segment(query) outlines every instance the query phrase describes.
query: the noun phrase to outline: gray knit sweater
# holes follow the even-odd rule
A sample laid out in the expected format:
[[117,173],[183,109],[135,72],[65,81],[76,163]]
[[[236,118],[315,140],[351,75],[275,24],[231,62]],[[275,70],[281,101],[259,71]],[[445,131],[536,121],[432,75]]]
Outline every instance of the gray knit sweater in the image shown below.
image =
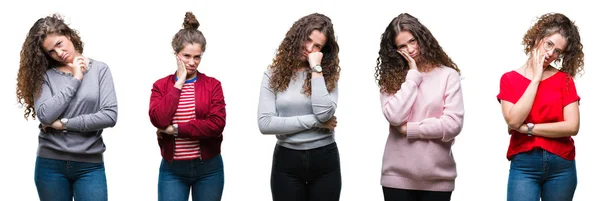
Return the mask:
[[266,70],[263,75],[258,108],[258,125],[262,134],[273,134],[277,136],[278,144],[291,149],[302,150],[312,149],[324,146],[334,142],[334,132],[327,129],[318,128],[317,126],[333,117],[337,106],[338,94],[338,87],[334,88],[329,94],[324,78],[311,78],[311,96],[309,97],[302,93],[303,84],[308,72],[306,71],[296,72],[296,78],[291,80],[286,91],[276,93],[269,86],[271,74],[270,70]]
[[117,100],[112,77],[109,67],[103,62],[90,59],[88,69],[80,82],[70,74],[61,72],[54,68],[47,70],[45,76],[40,95],[34,100],[37,117],[42,124],[50,125],[56,120],[68,117],[67,131],[49,129],[45,132],[40,129],[37,156],[45,158],[94,163],[103,162],[103,153],[105,149],[101,134],[104,128],[113,127],[117,121]]

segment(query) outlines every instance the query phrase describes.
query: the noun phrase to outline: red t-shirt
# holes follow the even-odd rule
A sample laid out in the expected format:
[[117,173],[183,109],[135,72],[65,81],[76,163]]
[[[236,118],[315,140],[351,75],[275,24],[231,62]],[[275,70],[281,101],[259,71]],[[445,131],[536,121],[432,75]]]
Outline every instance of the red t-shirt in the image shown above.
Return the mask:
[[[563,108],[569,104],[580,100],[573,80],[568,74],[559,71],[553,75],[541,81],[538,87],[532,108],[529,114],[525,120],[526,123],[531,123],[538,124],[564,121]],[[529,151],[535,148],[541,148],[549,152],[568,160],[575,160],[575,148],[573,139],[570,136],[558,138],[550,138],[538,136],[530,136],[518,132],[512,129],[507,155],[508,160],[511,160],[513,156],[519,153]],[[498,101],[504,100],[515,104],[524,93],[531,81],[527,78],[515,71],[510,71],[503,75],[500,82],[500,91],[497,97]]]

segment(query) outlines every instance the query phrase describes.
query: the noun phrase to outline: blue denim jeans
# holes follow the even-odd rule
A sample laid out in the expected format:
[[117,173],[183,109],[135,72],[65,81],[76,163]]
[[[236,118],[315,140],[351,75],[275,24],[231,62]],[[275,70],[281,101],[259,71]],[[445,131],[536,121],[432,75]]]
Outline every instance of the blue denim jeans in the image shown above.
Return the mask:
[[74,199],[76,201],[104,201],[108,200],[107,191],[107,185],[105,173],[104,163],[93,163],[79,162],[60,160],[37,157],[36,161],[34,178],[40,201],[70,201]]
[[515,155],[511,161],[508,184],[507,197],[507,201],[539,201],[540,197],[544,201],[569,201],[573,199],[574,194],[577,184],[576,164],[574,160],[567,160],[542,149],[535,149],[533,150]]
[[158,184],[158,201],[187,201],[190,195],[190,188],[193,201],[220,201],[224,186],[224,176],[223,161],[221,155],[216,156],[206,160],[197,159],[191,160],[173,160],[171,163],[163,159],[161,163]]

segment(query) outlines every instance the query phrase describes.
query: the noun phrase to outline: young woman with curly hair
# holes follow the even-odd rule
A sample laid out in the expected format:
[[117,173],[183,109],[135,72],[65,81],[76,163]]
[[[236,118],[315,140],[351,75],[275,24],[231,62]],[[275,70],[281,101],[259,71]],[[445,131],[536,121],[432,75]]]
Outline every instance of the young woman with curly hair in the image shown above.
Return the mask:
[[184,19],[183,26],[175,35],[172,40],[172,45],[177,63],[176,72],[156,81],[153,85],[150,101],[149,114],[151,122],[157,129],[158,140],[161,150],[162,159],[160,167],[158,183],[158,201],[181,201],[188,200],[191,191],[192,201],[216,201],[221,200],[224,184],[224,176],[223,161],[220,154],[221,150],[222,134],[225,126],[226,116],[224,97],[220,81],[214,78],[201,73],[197,70],[206,49],[206,40],[202,32],[198,30],[200,24],[191,12],[187,12]]
[[39,119],[40,123],[39,141],[34,178],[40,200],[66,201],[71,200],[107,200],[107,187],[103,157],[105,146],[102,139],[103,129],[115,126],[117,119],[117,101],[111,73],[109,67],[103,62],[82,56],[83,44],[77,32],[64,23],[63,19],[58,14],[38,19],[30,29],[23,44],[20,57],[20,67],[18,72],[17,97],[19,103],[25,107],[24,118],[30,117]]
[[429,201],[450,200],[457,174],[456,167],[451,148],[455,138],[462,130],[464,110],[459,71],[458,67],[443,50],[431,33],[418,19],[407,13],[403,13],[394,18],[389,24],[382,35],[375,76],[380,88],[380,98],[383,113],[389,123],[389,133],[384,152],[382,170],[381,183],[385,200]]
[[579,97],[573,80],[574,76],[583,70],[584,56],[577,26],[565,15],[558,13],[549,13],[541,16],[523,37],[524,52],[529,55],[528,59],[520,68],[505,73],[500,79],[500,91],[497,98],[501,105],[503,116],[509,128],[510,142],[507,153],[507,159],[511,161],[507,193],[508,200],[531,201],[541,199],[545,201],[552,200],[572,200],[577,184],[574,141],[571,136],[577,135],[579,128]]
[[258,125],[261,133],[268,135],[275,135],[278,139],[274,151],[271,175],[271,188],[273,200],[277,201],[310,200],[339,200],[341,188],[341,175],[338,149],[334,137],[334,132],[337,122],[334,114],[337,106],[338,92],[337,83],[340,71],[338,55],[339,49],[330,18],[322,14],[314,13],[301,18],[293,24],[283,40],[272,63],[263,75],[258,108]]

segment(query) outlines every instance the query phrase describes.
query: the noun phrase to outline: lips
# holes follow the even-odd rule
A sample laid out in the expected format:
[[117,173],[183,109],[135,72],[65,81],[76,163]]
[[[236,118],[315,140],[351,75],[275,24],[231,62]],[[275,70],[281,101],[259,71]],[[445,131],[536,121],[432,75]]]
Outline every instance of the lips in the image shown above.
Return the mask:
[[67,57],[68,59],[68,54],[66,53],[64,53],[61,57],[62,60],[65,61],[66,61]]

